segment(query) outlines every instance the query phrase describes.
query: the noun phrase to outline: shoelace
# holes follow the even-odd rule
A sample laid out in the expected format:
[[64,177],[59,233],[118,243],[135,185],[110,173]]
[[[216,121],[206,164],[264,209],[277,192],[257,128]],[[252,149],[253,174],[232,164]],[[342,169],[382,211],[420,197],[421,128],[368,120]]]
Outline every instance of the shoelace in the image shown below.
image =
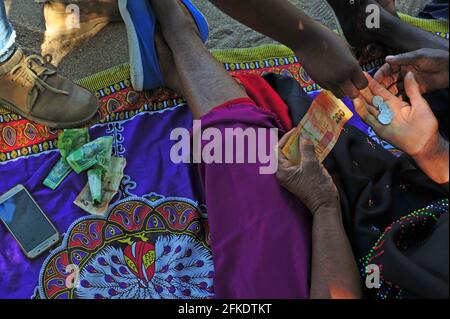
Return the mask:
[[10,72],[11,75],[13,75],[12,80],[15,81],[22,79],[23,80],[22,85],[24,86],[27,80],[32,80],[40,92],[46,89],[56,94],[69,95],[69,92],[57,89],[53,87],[40,78],[33,70],[32,62],[39,62],[44,69],[44,75],[53,75],[57,72],[48,68],[44,66],[46,62],[44,58],[38,55],[31,55],[26,58],[19,64],[14,67]]

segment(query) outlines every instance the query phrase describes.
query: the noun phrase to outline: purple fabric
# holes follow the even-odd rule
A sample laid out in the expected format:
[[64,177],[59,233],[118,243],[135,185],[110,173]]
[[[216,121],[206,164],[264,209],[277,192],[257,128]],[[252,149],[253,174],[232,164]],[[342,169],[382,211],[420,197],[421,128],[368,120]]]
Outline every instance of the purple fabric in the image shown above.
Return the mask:
[[[128,163],[125,172],[120,194],[115,198],[116,201],[130,196],[142,197],[151,193],[156,193],[168,197],[188,198],[194,201],[199,197],[192,174],[196,172],[192,166],[185,164],[173,164],[170,158],[170,149],[175,142],[170,142],[170,132],[173,127],[183,127],[189,129],[192,125],[192,117],[187,105],[162,112],[144,112],[129,120],[113,122],[96,126],[90,129],[91,139],[103,136],[110,135],[114,137],[114,152],[116,156],[126,157]],[[65,233],[71,224],[79,218],[87,216],[85,212],[72,203],[83,188],[87,181],[86,174],[77,175],[73,172],[56,191],[52,191],[41,184],[59,157],[59,151],[52,152],[8,162],[0,165],[0,195],[18,184],[22,184],[28,189],[61,234]],[[22,252],[14,239],[0,221],[0,298],[30,298],[34,293],[43,262],[49,254],[47,253],[35,260],[29,260]]]
[[[203,164],[199,167],[204,188],[210,227],[213,256],[215,267],[215,293],[217,298],[308,298],[309,293],[310,252],[311,246],[311,217],[309,211],[295,198],[278,184],[275,175],[259,175],[260,163],[252,164]],[[224,133],[225,128],[266,128],[277,127],[277,123],[273,116],[265,111],[249,104],[240,104],[213,110],[202,118],[202,129],[213,127]]]

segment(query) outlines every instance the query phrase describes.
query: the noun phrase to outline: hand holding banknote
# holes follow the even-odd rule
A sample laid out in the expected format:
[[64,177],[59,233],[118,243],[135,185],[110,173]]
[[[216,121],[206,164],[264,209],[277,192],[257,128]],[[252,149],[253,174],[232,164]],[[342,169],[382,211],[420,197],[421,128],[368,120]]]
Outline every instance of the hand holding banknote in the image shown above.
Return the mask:
[[277,177],[280,184],[303,202],[314,215],[321,208],[333,208],[335,212],[339,206],[339,197],[337,189],[331,177],[325,167],[319,161],[317,157],[314,144],[308,137],[300,136],[297,140],[296,146],[300,159],[300,163],[296,164],[287,158],[282,151],[291,137],[299,133],[297,128],[284,135],[279,144],[279,159]]
[[342,101],[336,98],[331,92],[323,91],[315,99],[297,128],[286,134],[280,142],[279,157],[279,165],[277,177],[281,184],[300,199],[313,213],[324,207],[335,208],[339,207],[339,198],[337,190],[332,179],[323,165],[321,164],[332,150],[337,142],[344,126],[353,115],[353,114]]
[[345,124],[352,118],[353,114],[343,102],[335,97],[330,91],[322,91],[315,99],[304,117],[298,126],[297,131],[292,134],[284,146],[281,151],[285,156],[295,164],[300,163],[300,155],[298,149],[298,140],[300,135],[306,136],[313,142],[318,160],[322,163],[334,147],[338,139]]

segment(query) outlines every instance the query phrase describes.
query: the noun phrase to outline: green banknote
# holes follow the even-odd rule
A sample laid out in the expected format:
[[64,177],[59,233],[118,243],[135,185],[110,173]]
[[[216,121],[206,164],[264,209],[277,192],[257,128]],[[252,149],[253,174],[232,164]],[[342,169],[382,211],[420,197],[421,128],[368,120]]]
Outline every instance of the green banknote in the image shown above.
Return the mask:
[[58,142],[58,147],[60,151],[61,155],[64,160],[73,152],[89,142],[90,138],[89,137],[89,133],[87,127],[82,129],[68,129],[63,132],[59,137]]
[[43,184],[47,187],[53,190],[55,190],[63,181],[70,173],[72,169],[68,164],[62,157],[53,168],[50,173],[44,181]]
[[100,168],[94,168],[87,171],[89,188],[90,190],[93,203],[96,204],[100,203],[102,200],[102,176],[103,170]]
[[72,153],[67,157],[67,161],[74,171],[78,174],[91,168],[95,165],[98,165],[98,167],[105,171],[108,169],[110,163],[112,152],[113,137],[108,136],[99,138],[89,143],[84,145]]
[[62,157],[53,168],[45,180],[43,184],[53,190],[55,190],[64,180],[70,173],[72,169],[66,160],[67,156],[72,152],[89,142],[89,136],[88,129],[68,129],[61,133],[58,140],[58,147],[60,151]]

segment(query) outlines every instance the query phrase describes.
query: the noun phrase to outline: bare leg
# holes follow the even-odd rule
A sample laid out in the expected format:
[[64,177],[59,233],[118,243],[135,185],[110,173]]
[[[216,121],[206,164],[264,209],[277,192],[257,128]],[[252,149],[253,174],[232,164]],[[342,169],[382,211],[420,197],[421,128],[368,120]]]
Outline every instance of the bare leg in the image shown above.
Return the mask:
[[[196,25],[189,13],[179,0],[152,0],[152,6],[160,23],[162,34],[169,48],[173,55],[173,63],[176,68],[179,81],[179,91],[188,101],[195,118],[198,118],[207,113],[214,107],[234,99],[248,97],[245,92],[228,74],[221,64],[210,54],[200,39]],[[161,66],[164,77],[168,71],[163,62]],[[160,44],[159,50],[164,50]],[[159,52],[167,52],[167,49]]]
[[155,35],[155,43],[159,61],[160,69],[163,76],[164,81],[167,87],[174,91],[179,95],[184,96],[184,91],[182,86],[180,80],[175,64],[174,58],[172,52],[169,47],[162,34],[160,28]]
[[428,48],[448,50],[448,41],[433,34],[410,25],[402,21],[380,6],[380,28],[375,28],[369,29],[366,25],[366,19],[368,15],[366,12],[366,6],[372,4],[379,5],[374,0],[362,0],[352,5],[349,1],[335,0],[327,0],[334,10],[340,21],[346,37],[352,46],[357,47],[362,47],[374,42],[382,44],[398,53],[414,51],[423,48]]

